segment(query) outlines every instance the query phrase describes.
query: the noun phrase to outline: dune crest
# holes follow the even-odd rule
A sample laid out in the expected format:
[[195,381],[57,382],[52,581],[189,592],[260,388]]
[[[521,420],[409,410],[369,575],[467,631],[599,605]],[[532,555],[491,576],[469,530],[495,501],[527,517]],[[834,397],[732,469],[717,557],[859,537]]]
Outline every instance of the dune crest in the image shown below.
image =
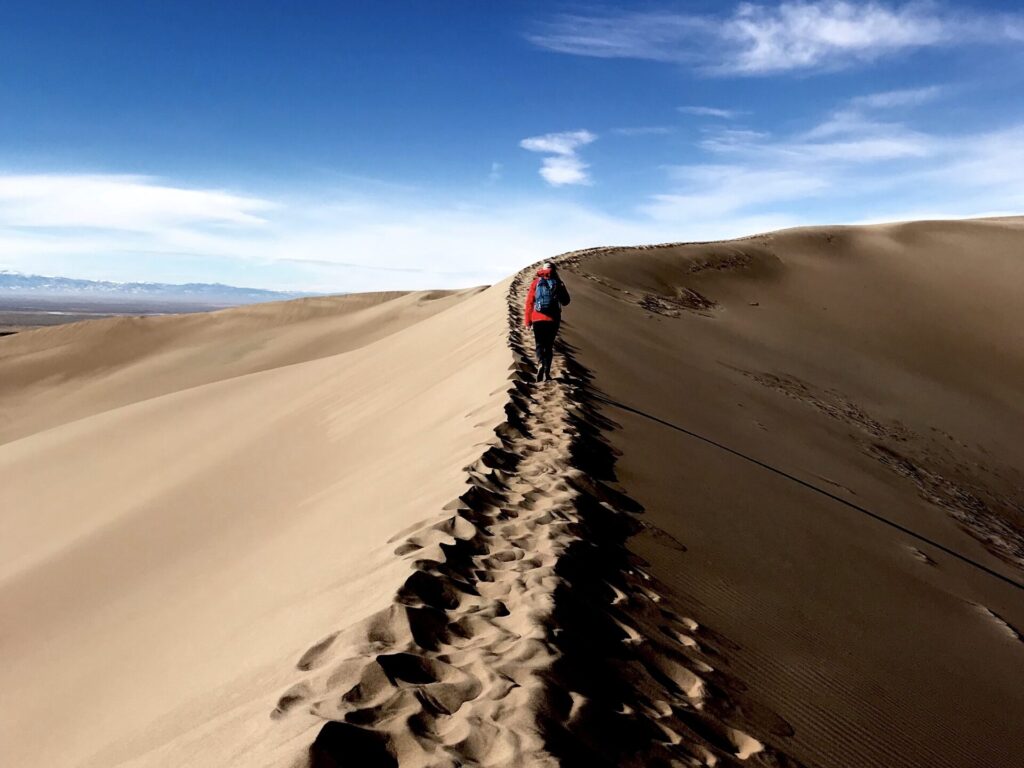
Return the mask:
[[[412,570],[390,607],[309,647],[296,666],[306,674],[281,696],[271,718],[281,719],[298,706],[328,720],[309,750],[312,768],[331,768],[355,762],[367,766],[517,766],[592,765],[645,766],[660,764],[727,765],[756,756],[760,765],[797,765],[762,739],[779,742],[792,732],[782,719],[744,698],[731,674],[708,663],[721,663],[726,648],[672,605],[671,596],[624,547],[625,540],[645,527],[633,516],[642,509],[613,485],[615,454],[601,433],[615,425],[599,414],[589,391],[589,374],[562,343],[555,381],[537,385],[521,325],[521,306],[533,269],[528,267],[513,280],[508,293],[508,342],[515,358],[506,421],[495,429],[496,439],[468,470],[468,491],[446,506],[451,516],[408,534],[394,553],[409,560]],[[559,256],[567,264],[604,249]]]

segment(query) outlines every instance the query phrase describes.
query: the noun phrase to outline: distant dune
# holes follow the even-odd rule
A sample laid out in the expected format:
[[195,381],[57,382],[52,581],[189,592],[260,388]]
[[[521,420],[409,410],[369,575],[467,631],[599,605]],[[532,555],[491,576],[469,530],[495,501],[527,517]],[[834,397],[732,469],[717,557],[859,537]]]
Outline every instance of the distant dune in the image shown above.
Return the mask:
[[137,315],[141,316],[214,311],[230,307],[265,302],[290,300],[312,296],[308,293],[243,288],[221,284],[198,283],[184,284],[149,283],[124,283],[22,274],[0,269],[0,336],[45,327],[104,317]]
[[532,383],[531,344],[519,321],[529,269],[487,290],[319,297],[193,315],[95,320],[0,337],[0,654],[0,743],[9,765],[102,768],[156,766],[623,766],[712,765],[904,767],[1024,765],[1024,233],[1024,218],[790,230],[727,242],[581,251],[557,257],[571,294],[554,383]]

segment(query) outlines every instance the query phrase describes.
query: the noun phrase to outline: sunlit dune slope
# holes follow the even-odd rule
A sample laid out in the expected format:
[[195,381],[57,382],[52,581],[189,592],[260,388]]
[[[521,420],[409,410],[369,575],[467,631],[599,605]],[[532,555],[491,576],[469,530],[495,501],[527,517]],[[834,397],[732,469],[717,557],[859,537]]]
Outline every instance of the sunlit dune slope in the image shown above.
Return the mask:
[[0,443],[101,411],[215,381],[337,354],[371,343],[458,303],[471,291],[355,294],[252,305],[217,312],[167,316],[111,318],[41,329],[2,339],[0,350]]
[[0,447],[0,501],[5,527],[0,542],[0,598],[3,710],[0,734],[5,764],[63,766],[279,764],[306,749],[320,720],[297,716],[271,729],[269,715],[309,641],[387,606],[409,566],[393,557],[388,538],[416,523],[433,518],[465,488],[462,467],[479,456],[503,414],[509,351],[505,343],[505,286],[453,294],[372,295],[298,301],[187,317],[98,321],[0,339],[3,375],[2,415],[8,442]]
[[[604,404],[601,411],[621,426],[609,435],[622,454],[616,468],[624,489],[647,509],[644,519],[671,537],[639,536],[630,547],[652,563],[652,574],[672,586],[693,617],[728,641],[720,647],[750,696],[774,710],[794,731],[786,750],[806,764],[827,766],[959,766],[1024,764],[1024,641],[1024,591],[927,543],[942,545],[1019,584],[1024,576],[1024,220],[1005,219],[792,230],[717,244],[612,250],[572,259],[564,271],[574,296],[565,336],[605,397],[635,410]],[[743,458],[757,459],[921,535],[909,535]],[[677,427],[720,443],[711,446]],[[663,546],[674,539],[689,551]]]

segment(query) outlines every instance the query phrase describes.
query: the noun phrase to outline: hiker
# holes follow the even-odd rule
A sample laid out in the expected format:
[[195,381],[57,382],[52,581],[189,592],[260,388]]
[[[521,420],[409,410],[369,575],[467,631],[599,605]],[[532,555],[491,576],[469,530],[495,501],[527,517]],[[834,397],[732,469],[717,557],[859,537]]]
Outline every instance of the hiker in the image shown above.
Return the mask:
[[554,341],[560,325],[561,306],[570,304],[570,296],[564,284],[558,277],[556,267],[551,263],[545,263],[537,272],[537,276],[532,282],[527,297],[524,312],[524,321],[527,328],[532,326],[539,366],[536,381],[551,380],[550,370],[552,362]]

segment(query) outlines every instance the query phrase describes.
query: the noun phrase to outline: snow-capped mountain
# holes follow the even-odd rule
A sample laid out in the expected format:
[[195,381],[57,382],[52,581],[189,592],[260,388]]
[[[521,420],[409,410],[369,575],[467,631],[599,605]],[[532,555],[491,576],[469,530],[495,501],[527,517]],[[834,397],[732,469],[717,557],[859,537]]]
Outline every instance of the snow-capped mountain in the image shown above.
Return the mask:
[[95,299],[107,302],[149,300],[173,303],[218,304],[243,304],[291,299],[312,295],[308,293],[276,291],[239,287],[222,284],[196,283],[180,284],[98,281],[61,277],[30,275],[0,269],[0,298],[73,298],[79,300]]

